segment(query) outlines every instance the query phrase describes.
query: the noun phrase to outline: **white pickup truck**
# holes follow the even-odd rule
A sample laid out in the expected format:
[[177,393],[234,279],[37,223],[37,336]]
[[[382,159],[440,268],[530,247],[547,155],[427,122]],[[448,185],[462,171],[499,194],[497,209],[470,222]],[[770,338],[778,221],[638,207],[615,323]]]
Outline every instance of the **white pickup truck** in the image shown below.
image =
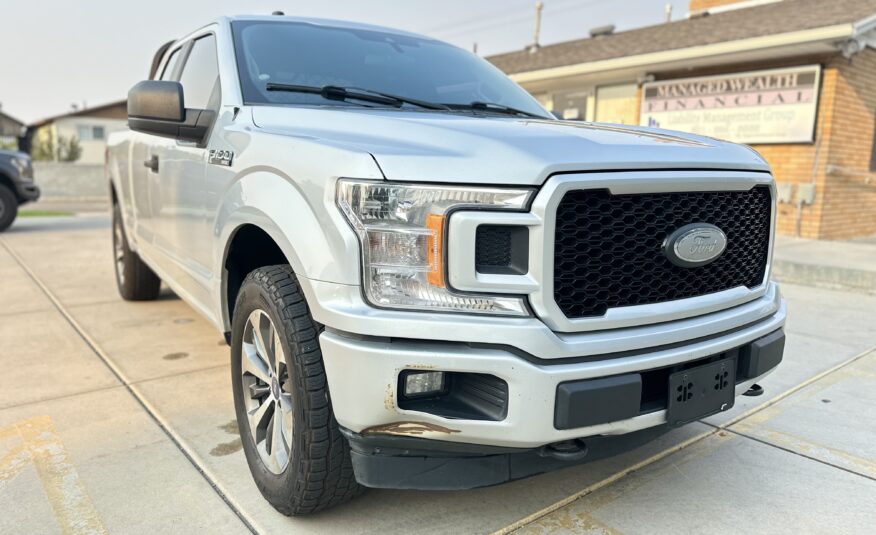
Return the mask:
[[159,50],[149,80],[138,83],[128,96],[129,131],[111,135],[108,153],[117,280],[122,298],[136,300],[156,299],[162,281],[223,332],[230,346],[234,402],[246,459],[263,496],[284,514],[306,514],[343,502],[367,488],[460,489],[491,485],[606,456],[636,446],[672,428],[731,408],[737,395],[763,391],[755,384],[782,361],[786,307],[770,276],[776,189],[767,163],[750,148],[688,134],[628,126],[559,121],[488,62],[460,49],[424,36],[360,24],[279,16],[223,18]]

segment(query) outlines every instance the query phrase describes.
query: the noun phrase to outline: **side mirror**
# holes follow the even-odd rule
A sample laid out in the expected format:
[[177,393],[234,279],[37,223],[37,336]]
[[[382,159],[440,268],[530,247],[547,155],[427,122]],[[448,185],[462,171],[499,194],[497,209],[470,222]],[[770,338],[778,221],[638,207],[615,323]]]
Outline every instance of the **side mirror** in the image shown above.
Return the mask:
[[182,86],[179,82],[148,80],[139,82],[128,93],[127,107],[129,127],[135,131],[192,142],[203,143],[215,117],[215,113],[210,110],[188,109],[184,108],[184,96]]

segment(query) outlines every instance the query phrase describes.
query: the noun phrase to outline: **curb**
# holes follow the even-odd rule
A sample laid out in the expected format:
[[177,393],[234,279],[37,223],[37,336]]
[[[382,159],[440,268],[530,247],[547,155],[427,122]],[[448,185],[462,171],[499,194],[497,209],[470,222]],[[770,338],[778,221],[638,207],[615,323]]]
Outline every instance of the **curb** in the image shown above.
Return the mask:
[[869,271],[814,264],[806,264],[797,262],[774,259],[772,266],[772,277],[781,282],[834,289],[871,293],[876,295],[876,271]]

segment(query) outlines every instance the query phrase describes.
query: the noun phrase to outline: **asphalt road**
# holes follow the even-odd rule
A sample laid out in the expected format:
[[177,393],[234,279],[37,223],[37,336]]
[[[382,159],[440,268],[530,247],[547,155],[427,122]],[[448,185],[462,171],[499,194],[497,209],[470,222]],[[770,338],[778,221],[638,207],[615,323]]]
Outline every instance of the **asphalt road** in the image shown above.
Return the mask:
[[275,512],[260,496],[248,473],[233,418],[227,348],[220,335],[184,303],[167,290],[156,303],[125,303],[118,297],[113,280],[108,217],[102,215],[50,218],[22,218],[0,240],[0,533],[488,533],[493,532],[556,533],[873,533],[876,515],[876,297],[786,284],[784,291],[790,306],[785,363],[762,383],[767,393],[758,398],[740,398],[733,410],[674,431],[644,447],[613,458],[491,488],[464,492],[371,491],[351,504],[307,518],[287,518]]

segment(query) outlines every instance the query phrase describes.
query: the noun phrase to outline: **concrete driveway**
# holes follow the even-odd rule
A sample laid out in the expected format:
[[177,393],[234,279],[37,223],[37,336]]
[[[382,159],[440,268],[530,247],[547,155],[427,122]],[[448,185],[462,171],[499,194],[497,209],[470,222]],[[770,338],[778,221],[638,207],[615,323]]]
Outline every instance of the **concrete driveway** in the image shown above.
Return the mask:
[[733,410],[674,431],[640,449],[613,458],[496,487],[464,492],[371,491],[353,503],[307,518],[287,518],[275,512],[259,494],[248,473],[234,419],[227,348],[218,333],[170,291],[151,303],[124,303],[118,296],[113,279],[108,216],[97,215],[59,218],[23,218],[0,241],[0,533],[487,533],[491,532],[554,533],[814,533],[873,533],[876,517],[876,297],[786,284],[784,291],[790,305],[785,363],[762,383],[767,392],[759,398],[741,398]]

